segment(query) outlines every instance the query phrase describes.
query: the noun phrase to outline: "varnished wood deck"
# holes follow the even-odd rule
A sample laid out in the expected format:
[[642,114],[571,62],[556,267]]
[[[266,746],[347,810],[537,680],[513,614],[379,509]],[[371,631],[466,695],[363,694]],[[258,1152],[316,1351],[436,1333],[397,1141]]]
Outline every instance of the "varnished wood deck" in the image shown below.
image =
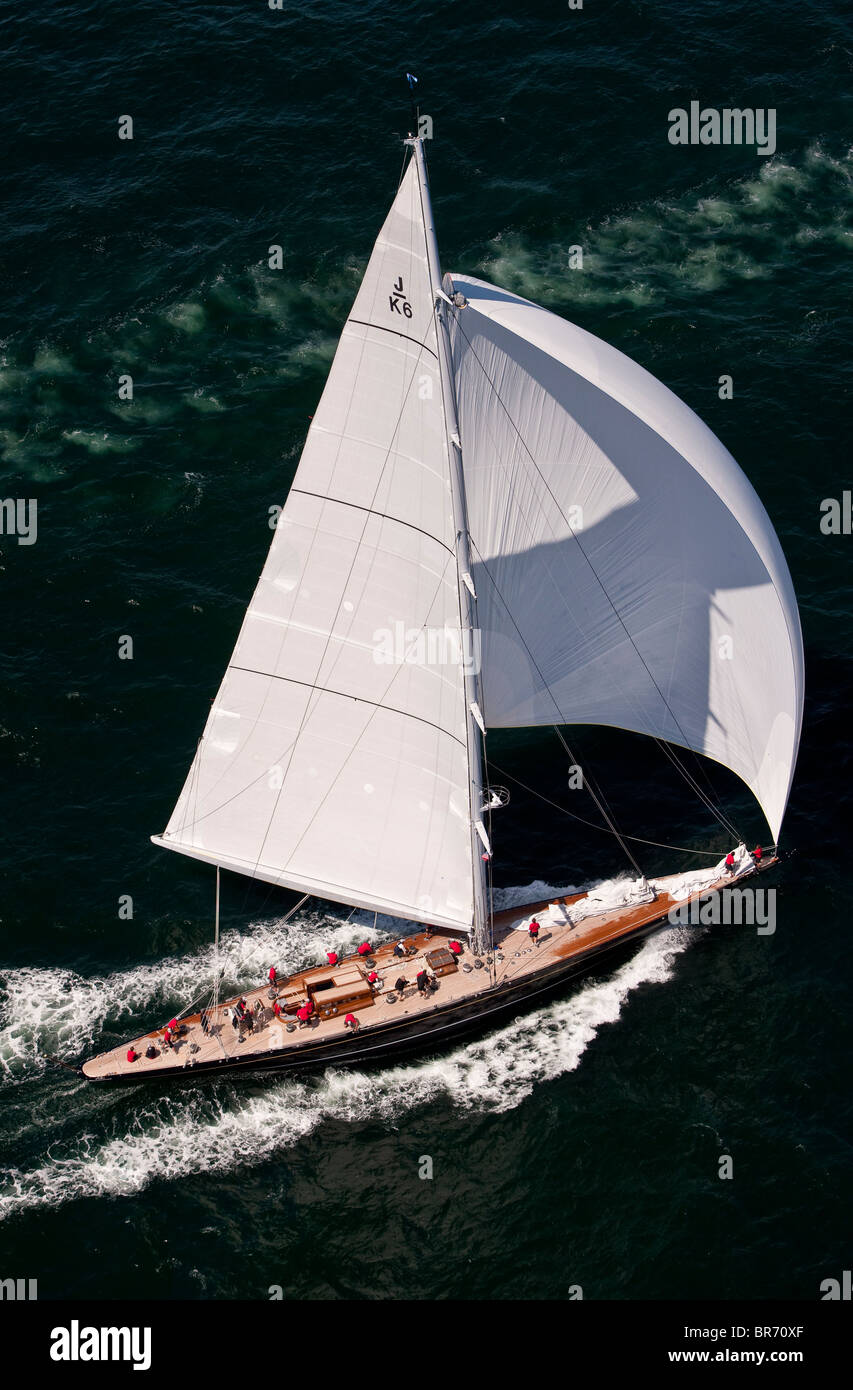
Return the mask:
[[[464,970],[476,960],[465,942],[458,970],[440,977],[437,990],[421,998],[414,979],[424,964],[424,954],[454,938],[452,932],[434,931],[429,939],[422,929],[404,938],[413,951],[404,960],[393,955],[394,942],[383,943],[364,961],[356,955],[343,957],[337,970],[356,967],[364,978],[374,968],[381,978],[371,1005],[353,1009],[363,1035],[377,1024],[434,1013],[436,1008],[481,995],[493,986],[535,977],[556,965],[597,951],[631,936],[665,916],[677,900],[660,890],[654,901],[593,915],[576,924],[552,919],[548,901],[528,904],[497,913],[494,922],[495,953],[492,965]],[[230,1019],[219,1018],[205,1035],[198,1012],[179,1020],[187,1030],[170,1051],[161,1041],[166,1019],[159,1028],[88,1060],[81,1069],[89,1079],[153,1076],[187,1064],[218,1063],[227,1059],[250,1064],[253,1057],[260,1063],[272,1053],[282,1053],[308,1039],[330,1041],[347,1035],[343,1020],[351,1006],[342,1006],[337,1016],[288,1029],[288,1020],[275,1018],[267,982],[223,1003],[221,1008],[230,1007],[242,996],[251,1009],[259,999],[265,1009],[252,1032],[239,1041]],[[305,977],[319,973],[316,964],[279,981],[278,992],[304,989]],[[725,876],[680,902],[691,901],[752,875],[750,871],[733,880]],[[525,926],[534,913],[540,921],[539,946],[531,943]],[[403,975],[410,983],[400,995],[394,988],[396,980]],[[132,1064],[125,1055],[131,1045],[142,1055]],[[143,1055],[152,1042],[159,1054],[150,1060]],[[588,896],[582,893],[561,900],[570,905]],[[761,865],[762,871],[778,861],[770,856]]]

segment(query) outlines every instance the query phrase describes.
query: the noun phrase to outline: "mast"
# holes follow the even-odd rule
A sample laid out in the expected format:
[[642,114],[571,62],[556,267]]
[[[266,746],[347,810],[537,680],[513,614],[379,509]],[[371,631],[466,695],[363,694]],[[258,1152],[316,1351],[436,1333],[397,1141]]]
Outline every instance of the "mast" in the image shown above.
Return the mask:
[[216,870],[215,915],[214,962],[214,979],[212,1009],[212,1015],[213,1023],[216,1024],[219,1001],[220,972],[219,957],[220,900],[220,867],[217,863]]
[[482,722],[479,673],[471,670],[473,653],[477,650],[474,639],[478,630],[476,596],[471,575],[469,537],[462,458],[445,307],[450,301],[442,288],[440,263],[421,136],[415,136],[406,141],[413,149],[418,175],[425,231],[426,249],[436,322],[440,381],[450,467],[451,492],[456,545],[457,577],[461,625],[469,778],[469,802],[474,914],[471,941],[474,951],[481,954],[489,949],[491,939],[484,854],[491,855],[491,848],[482,818],[482,809],[485,803],[482,737],[485,731]]

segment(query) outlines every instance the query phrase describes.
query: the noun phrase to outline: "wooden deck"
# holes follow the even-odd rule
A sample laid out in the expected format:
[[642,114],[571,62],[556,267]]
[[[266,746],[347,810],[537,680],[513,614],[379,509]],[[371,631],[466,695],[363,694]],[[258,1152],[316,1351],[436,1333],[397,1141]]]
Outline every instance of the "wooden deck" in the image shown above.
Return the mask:
[[[185,1029],[171,1050],[162,1043],[166,1019],[156,1031],[134,1038],[83,1063],[83,1074],[92,1080],[157,1074],[190,1064],[218,1063],[227,1058],[245,1064],[254,1056],[260,1061],[310,1038],[331,1039],[348,1034],[343,1018],[351,1011],[358,1020],[361,1034],[394,1018],[431,1013],[438,1007],[481,994],[495,984],[518,981],[632,935],[665,916],[677,900],[662,889],[673,878],[656,880],[660,888],[654,901],[594,914],[573,925],[562,909],[554,911],[547,901],[527,904],[494,915],[495,952],[476,969],[475,958],[466,943],[456,971],[441,975],[435,990],[422,998],[415,984],[416,974],[425,967],[425,955],[453,939],[452,932],[419,930],[404,938],[410,953],[403,959],[394,955],[394,942],[382,943],[370,957],[347,956],[335,967],[312,966],[279,981],[276,993],[280,1001],[305,1000],[311,987],[317,1006],[338,1007],[331,1017],[315,1017],[307,1024],[274,1016],[268,981],[224,1003],[205,1034],[197,1012],[179,1020]],[[251,1010],[259,1000],[263,1010],[254,1023],[254,1030],[240,1037],[222,1009],[232,1007],[242,996]],[[751,875],[752,870],[733,879],[722,877],[681,902],[701,897]],[[540,922],[539,945],[532,944],[526,926],[534,913]],[[316,991],[316,982],[334,975],[337,982],[327,991]],[[366,976],[375,969],[380,979],[366,998]],[[588,896],[583,892],[559,901],[570,907]],[[336,1002],[360,990],[363,1002]],[[129,1063],[126,1053],[132,1045],[141,1056]],[[762,871],[778,861],[770,855],[761,865]],[[406,978],[407,988],[397,992],[396,980]],[[143,1054],[151,1044],[158,1054],[150,1059]]]

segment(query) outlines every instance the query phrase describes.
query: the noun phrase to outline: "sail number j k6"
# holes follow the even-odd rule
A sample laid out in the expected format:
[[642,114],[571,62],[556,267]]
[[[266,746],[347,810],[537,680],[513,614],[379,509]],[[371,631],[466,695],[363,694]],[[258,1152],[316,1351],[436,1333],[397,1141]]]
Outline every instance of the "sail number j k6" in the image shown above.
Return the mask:
[[389,296],[389,302],[391,311],[402,315],[408,319],[413,318],[413,312],[412,307],[406,296],[404,289],[402,276],[399,276],[395,282],[393,287],[393,291]]

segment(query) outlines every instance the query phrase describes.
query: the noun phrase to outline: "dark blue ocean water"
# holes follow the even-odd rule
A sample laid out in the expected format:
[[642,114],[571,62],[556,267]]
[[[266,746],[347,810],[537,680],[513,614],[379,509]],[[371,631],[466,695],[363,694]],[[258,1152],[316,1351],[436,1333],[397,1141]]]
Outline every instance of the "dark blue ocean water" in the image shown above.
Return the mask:
[[[3,73],[0,271],[0,452],[3,496],[38,499],[38,543],[0,536],[3,634],[0,727],[4,832],[0,862],[0,1276],[38,1277],[41,1297],[261,1297],[276,1283],[291,1297],[564,1297],[578,1283],[588,1299],[818,1297],[818,1284],[850,1264],[850,854],[851,537],[822,535],[820,503],[849,489],[853,25],[842,3],[722,3],[448,4],[186,3],[61,4],[0,10]],[[169,814],[268,548],[268,508],[284,498],[346,314],[399,177],[409,113],[404,71],[419,74],[421,107],[435,120],[429,159],[442,262],[525,294],[628,352],[683,397],[723,439],[758,489],[782,540],[801,605],[808,669],[803,747],[786,826],[774,937],[734,928],[666,934],[631,950],[556,1002],[475,1043],[378,1072],[102,1095],[45,1059],[76,1060],[168,1015],[204,986],[211,964],[211,872],[149,845]],[[571,737],[629,833],[702,851],[726,848],[715,825],[650,743],[615,731],[584,729]],[[611,838],[558,815],[512,781],[513,802],[496,827],[495,882],[504,893],[610,877],[624,866]],[[230,877],[224,884],[224,938],[230,984],[253,982],[270,952],[286,967],[314,958],[325,926],[317,909],[278,927],[293,898]],[[775,108],[778,149],[670,146],[666,113],[695,99],[712,106]],[[565,756],[551,733],[490,734],[488,752],[502,772],[567,805]],[[708,766],[712,783],[750,842],[767,836],[758,811],[737,781]],[[640,858],[649,874],[700,862],[647,847]],[[117,400],[118,376],[135,377],[134,403]],[[570,245],[584,246],[584,272],[566,268]],[[284,270],[267,269],[269,244],[284,246]],[[119,895],[133,895],[134,921],[118,921]],[[134,637],[134,661],[116,659],[121,634]],[[116,138],[120,116],[133,116],[134,141]],[[734,377],[734,399],[718,399],[720,374]],[[717,1178],[720,1154],[733,1156],[734,1179]],[[434,1180],[418,1180],[420,1156],[433,1157]]]

